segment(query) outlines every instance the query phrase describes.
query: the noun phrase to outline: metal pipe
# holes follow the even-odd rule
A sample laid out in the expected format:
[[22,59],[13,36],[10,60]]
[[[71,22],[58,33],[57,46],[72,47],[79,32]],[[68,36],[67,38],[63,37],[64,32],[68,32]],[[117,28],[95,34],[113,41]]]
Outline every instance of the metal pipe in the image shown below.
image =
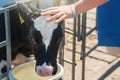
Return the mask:
[[78,16],[78,33],[77,38],[78,36],[78,41],[81,41],[81,35],[80,24],[80,13]]
[[83,13],[82,16],[82,44],[81,53],[83,57],[82,60],[82,80],[85,80],[85,58],[86,46],[85,48],[86,42],[86,37],[85,39],[86,35],[86,13]]
[[6,43],[7,57],[7,70],[8,72],[11,68],[11,36],[10,32],[11,34],[10,29],[10,23],[9,19],[10,21],[9,14],[9,10],[6,9],[5,14],[4,12],[5,16],[5,23],[6,37]]
[[65,33],[66,32],[73,35],[74,34],[72,30],[65,29]]
[[87,56],[94,50],[98,47],[97,43],[96,45],[89,50],[89,51],[85,53],[85,58]]
[[0,41],[0,48],[5,46],[6,45],[6,41],[2,41],[1,43]]
[[[71,30],[65,29],[65,32],[72,35],[75,33]],[[81,41],[81,37],[82,37],[80,34],[79,39],[79,41]],[[75,36],[78,36],[78,34],[77,32]],[[81,32],[79,33],[81,34]]]
[[96,25],[95,27],[94,27],[87,32],[86,35],[87,36],[93,32],[93,31],[97,29]]
[[[95,45],[95,46],[90,49],[90,50],[85,53],[85,58],[87,56],[94,50],[98,47],[98,44]],[[80,59],[82,60],[83,58],[82,54]]]
[[72,58],[72,63],[73,61],[72,68],[72,80],[75,80],[75,64],[74,66],[75,62],[75,58],[76,46],[76,19],[74,19],[73,30],[73,34],[74,32],[73,37],[73,45]]
[[6,72],[1,75],[0,76],[0,80],[5,77],[8,73],[9,72]]
[[[61,59],[61,60],[67,63],[71,64],[76,65],[74,66],[78,65],[76,63],[74,64],[73,63],[71,60],[64,58]],[[59,57],[58,56],[58,58],[59,58]]]

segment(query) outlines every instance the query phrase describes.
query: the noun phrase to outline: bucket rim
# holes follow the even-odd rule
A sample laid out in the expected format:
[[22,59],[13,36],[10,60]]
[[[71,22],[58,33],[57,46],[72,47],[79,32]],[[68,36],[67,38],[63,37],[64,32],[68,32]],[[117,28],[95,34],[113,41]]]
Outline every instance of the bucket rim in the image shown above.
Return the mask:
[[[57,63],[57,65],[60,69],[59,73],[55,75],[53,75],[55,76],[47,80],[57,80],[61,78],[62,78],[64,71],[64,70],[61,64]],[[18,65],[14,67],[9,71],[8,76],[10,80],[18,80],[13,76],[12,72],[14,69],[20,65],[21,65],[20,63],[19,65]],[[37,62],[33,60],[34,61],[31,61],[23,63],[22,62],[22,66],[24,64],[30,63],[33,62]]]

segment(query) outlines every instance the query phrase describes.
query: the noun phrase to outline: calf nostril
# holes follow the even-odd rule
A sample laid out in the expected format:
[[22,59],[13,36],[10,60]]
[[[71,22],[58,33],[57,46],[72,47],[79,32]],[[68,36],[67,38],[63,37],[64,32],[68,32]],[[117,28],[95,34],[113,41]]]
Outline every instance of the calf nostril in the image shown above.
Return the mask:
[[46,66],[48,65],[45,66],[41,68],[36,71],[39,76],[52,76],[53,71],[53,67],[51,66]]
[[42,70],[39,70],[37,74],[40,76],[44,76],[44,72],[43,74]]

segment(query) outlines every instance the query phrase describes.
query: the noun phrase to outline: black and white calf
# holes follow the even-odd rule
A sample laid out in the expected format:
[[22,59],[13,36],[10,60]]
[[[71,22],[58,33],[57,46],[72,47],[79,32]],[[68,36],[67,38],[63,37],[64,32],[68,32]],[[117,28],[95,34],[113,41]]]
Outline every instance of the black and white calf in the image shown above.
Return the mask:
[[40,16],[40,10],[32,8],[31,10],[29,5],[29,7],[27,6],[23,3],[18,3],[18,8],[22,17],[24,20],[27,27],[29,27],[29,32],[28,36],[31,44],[32,46],[36,61],[36,65],[35,69],[38,75],[46,76],[47,75],[52,75],[56,74],[57,70],[57,61],[56,61],[58,49],[59,49],[59,45],[63,36],[63,34],[61,24],[58,24],[53,21],[51,22],[46,22],[46,18],[51,16]]
[[[18,3],[18,9],[18,10],[15,10],[10,11],[10,16],[11,32],[11,36],[12,54],[12,60],[14,60],[20,57],[15,57],[18,55],[22,56],[23,58],[19,60],[21,61],[24,58],[29,57],[33,52],[35,57],[36,63],[35,71],[36,71],[38,75],[43,76],[47,76],[56,74],[57,70],[57,60],[56,60],[59,47],[61,40],[63,36],[62,28],[61,25],[63,24],[56,24],[54,21],[50,22],[46,22],[45,18],[49,17],[51,16],[40,16],[40,10],[30,7],[32,6],[27,6],[23,3]],[[1,74],[6,71],[6,52],[5,47],[1,47],[3,48],[0,48],[0,74]],[[4,40],[5,40],[5,29],[4,18],[4,14],[0,14],[0,42]],[[18,11],[19,9],[20,14],[24,20],[24,23],[21,24],[19,17]],[[25,59],[28,60],[28,59],[29,58]],[[15,60],[14,63],[16,63]]]

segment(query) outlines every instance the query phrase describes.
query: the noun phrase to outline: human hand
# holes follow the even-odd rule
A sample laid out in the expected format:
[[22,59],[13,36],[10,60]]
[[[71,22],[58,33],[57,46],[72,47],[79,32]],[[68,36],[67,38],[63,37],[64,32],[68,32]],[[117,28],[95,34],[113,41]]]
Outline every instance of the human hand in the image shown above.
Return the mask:
[[52,7],[41,11],[41,16],[51,15],[51,17],[47,18],[46,21],[49,22],[53,20],[55,20],[56,23],[58,23],[66,19],[67,18],[71,18],[72,16],[72,11],[70,5],[66,5],[64,6]]

